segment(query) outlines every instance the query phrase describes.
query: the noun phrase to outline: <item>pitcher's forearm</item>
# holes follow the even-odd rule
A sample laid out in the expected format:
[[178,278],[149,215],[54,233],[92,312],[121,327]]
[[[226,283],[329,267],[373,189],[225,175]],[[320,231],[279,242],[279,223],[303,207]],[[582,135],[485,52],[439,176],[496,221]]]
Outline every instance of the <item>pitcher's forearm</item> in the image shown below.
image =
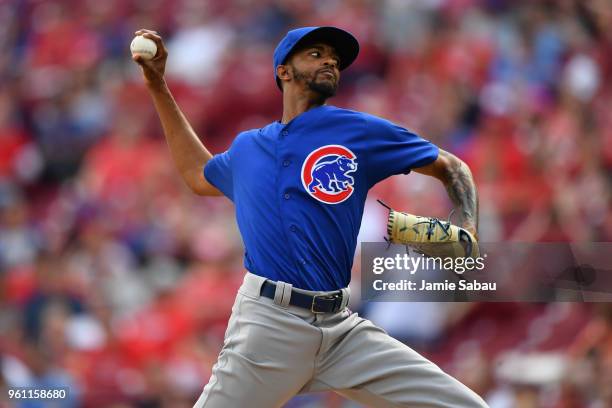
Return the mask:
[[136,52],[131,58],[140,66],[145,83],[151,95],[163,128],[166,140],[169,146],[173,160],[184,181],[193,192],[200,195],[220,195],[221,193],[205,179],[203,172],[204,165],[210,160],[212,156],[199,139],[175,101],[165,81],[164,76],[168,53],[161,37],[155,30],[140,29],[135,32],[135,36],[142,36],[154,42],[157,48],[154,58],[145,58]]
[[469,167],[461,160],[452,154],[441,149],[440,148],[438,157],[435,161],[423,167],[414,169],[416,172],[437,178],[443,183],[453,204],[460,212],[462,222],[462,226],[477,236],[478,220],[478,196],[476,187]]
[[449,196],[456,208],[460,210],[463,223],[471,225],[477,230],[478,226],[478,197],[476,188],[470,168],[464,162],[447,152],[441,150],[440,155],[446,155],[449,159],[450,164],[445,169],[443,181]]
[[166,140],[170,149],[173,160],[180,174],[191,189],[195,191],[199,188],[202,188],[201,184],[205,181],[202,174],[204,166],[212,156],[211,154],[205,147],[196,134],[175,101],[165,82],[157,86],[148,86],[149,90],[162,125]]

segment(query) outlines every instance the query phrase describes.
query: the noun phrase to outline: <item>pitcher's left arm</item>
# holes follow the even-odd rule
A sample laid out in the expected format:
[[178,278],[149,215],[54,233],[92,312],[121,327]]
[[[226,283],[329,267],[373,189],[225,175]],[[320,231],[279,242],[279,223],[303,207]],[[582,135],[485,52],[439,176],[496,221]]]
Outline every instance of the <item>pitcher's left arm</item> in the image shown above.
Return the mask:
[[472,174],[467,164],[454,155],[440,148],[438,158],[427,166],[411,169],[419,173],[434,177],[440,180],[444,185],[452,202],[461,215],[462,226],[471,233],[478,239],[477,231],[478,227],[478,196],[476,186],[474,182]]

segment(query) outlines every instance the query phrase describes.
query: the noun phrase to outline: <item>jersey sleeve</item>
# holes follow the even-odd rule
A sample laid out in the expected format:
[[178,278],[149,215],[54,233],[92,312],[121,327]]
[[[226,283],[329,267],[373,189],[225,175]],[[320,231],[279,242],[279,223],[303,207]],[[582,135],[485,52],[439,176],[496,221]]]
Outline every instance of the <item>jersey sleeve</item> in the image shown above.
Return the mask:
[[367,157],[368,167],[368,182],[370,187],[392,175],[409,173],[411,169],[424,166],[436,160],[440,149],[434,144],[400,126],[389,121],[372,115],[366,115],[366,136],[369,140]]
[[213,156],[206,164],[203,169],[206,180],[224,194],[228,198],[233,201],[233,174],[231,164],[230,152],[229,150]]

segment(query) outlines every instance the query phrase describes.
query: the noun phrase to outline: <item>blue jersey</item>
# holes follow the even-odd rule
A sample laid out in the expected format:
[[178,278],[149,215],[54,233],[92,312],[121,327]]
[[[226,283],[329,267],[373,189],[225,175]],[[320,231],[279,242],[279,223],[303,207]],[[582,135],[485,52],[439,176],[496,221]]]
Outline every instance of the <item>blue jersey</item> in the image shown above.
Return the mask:
[[302,289],[327,291],[340,289],[348,285],[364,207],[368,190],[378,182],[394,174],[408,173],[412,168],[424,166],[438,158],[438,147],[400,126],[368,114],[325,105],[305,111],[286,125],[276,121],[263,128],[240,133],[226,152],[214,156],[205,166],[204,173],[207,180],[235,203],[237,222],[245,248],[244,265],[250,272],[274,280],[281,280]]

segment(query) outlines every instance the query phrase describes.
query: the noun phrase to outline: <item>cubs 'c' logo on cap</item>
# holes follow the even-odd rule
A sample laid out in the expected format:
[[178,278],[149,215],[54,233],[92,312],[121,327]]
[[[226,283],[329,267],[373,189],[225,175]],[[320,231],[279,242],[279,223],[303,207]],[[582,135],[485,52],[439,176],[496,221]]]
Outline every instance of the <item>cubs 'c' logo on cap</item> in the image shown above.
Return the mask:
[[343,202],[351,196],[354,190],[354,178],[348,174],[357,171],[356,155],[346,147],[339,145],[327,145],[317,149],[310,153],[303,163],[301,175],[302,182],[305,189],[312,197],[322,202],[330,204],[335,204]]

